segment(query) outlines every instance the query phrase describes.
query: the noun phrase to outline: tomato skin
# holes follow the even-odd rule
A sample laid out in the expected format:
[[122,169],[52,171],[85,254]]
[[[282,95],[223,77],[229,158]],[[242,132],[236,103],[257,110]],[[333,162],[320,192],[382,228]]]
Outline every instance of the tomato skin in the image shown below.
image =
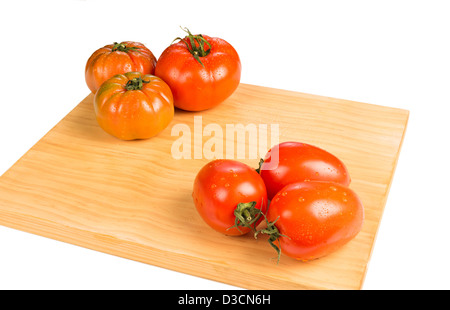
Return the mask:
[[[171,45],[165,49],[159,58],[156,65],[155,74],[160,77],[171,87],[174,98],[174,105],[178,108],[189,111],[202,111],[216,106],[221,103],[231,95],[236,89],[240,83],[241,71],[241,64],[239,56],[233,46],[223,39],[203,35],[203,38],[207,40],[211,45],[210,53],[206,56],[200,57],[203,67],[193,56],[184,42],[180,41]],[[185,40],[190,45],[189,41],[186,36]]]
[[119,49],[115,48],[116,44],[110,44],[96,50],[89,58],[86,64],[85,71],[85,77],[87,85],[93,94],[96,92],[103,82],[117,74],[123,74],[129,72],[140,72],[143,74],[154,74],[155,67],[157,62],[156,58],[150,50],[142,43],[130,41],[125,41],[118,44],[123,44],[126,48]]
[[[309,144],[297,142],[283,142],[271,148],[266,155],[260,169],[260,173],[266,185],[269,201],[273,198],[277,192],[287,185],[291,183],[308,180],[331,181],[347,186],[351,183],[350,175],[346,167],[342,161],[332,154],[318,147]],[[271,168],[276,162],[278,158],[278,166],[273,169]]]
[[[146,139],[155,136],[168,126],[174,116],[173,98],[169,86],[158,77],[151,75],[143,75],[139,72],[129,72],[129,73],[117,75],[104,82],[94,96],[94,109],[97,121],[101,128],[111,135],[123,140]],[[149,83],[143,83],[142,89],[138,90],[128,90],[125,88],[127,83],[136,78],[140,78]]]
[[[255,208],[261,210],[264,214],[267,210],[267,196],[264,183],[259,175],[254,169],[243,163],[232,160],[220,159],[211,162],[202,167],[195,178],[192,195],[197,211],[204,221],[213,229],[223,234],[233,236],[244,235],[251,230],[247,227],[231,228],[235,223],[235,218],[234,211],[239,203],[256,202]],[[253,225],[255,226],[262,221],[263,216]]]
[[358,234],[362,227],[364,219],[364,209],[361,201],[354,191],[349,188],[337,183],[318,181],[291,183],[277,193],[271,202],[267,217],[269,223],[278,219],[275,224],[282,236],[279,239],[279,246],[284,254],[299,260],[310,260],[322,257],[335,251],[351,240]]

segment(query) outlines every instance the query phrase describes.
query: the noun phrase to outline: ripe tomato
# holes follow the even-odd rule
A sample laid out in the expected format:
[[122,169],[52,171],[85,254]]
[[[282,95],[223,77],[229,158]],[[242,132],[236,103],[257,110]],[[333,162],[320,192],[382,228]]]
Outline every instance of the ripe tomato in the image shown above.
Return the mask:
[[264,162],[260,166],[259,171],[266,185],[269,201],[273,198],[275,194],[285,186],[291,183],[308,180],[332,181],[348,186],[351,180],[347,169],[342,161],[332,154],[315,146],[304,143],[294,142],[283,142],[270,149],[264,158]]
[[86,64],[85,73],[86,82],[92,93],[95,93],[103,82],[115,75],[130,72],[140,72],[143,74],[154,74],[154,70],[156,65],[156,58],[148,48],[139,42],[125,41],[125,42],[110,44],[103,47],[97,50],[91,55]]
[[174,114],[173,98],[169,86],[158,77],[151,75],[143,75],[139,72],[131,72],[117,75],[104,82],[95,95],[94,100],[94,108],[96,117],[100,127],[110,134],[123,140],[144,139],[153,137],[166,128],[173,118]]
[[203,35],[192,35],[186,28],[185,30],[188,34],[185,38],[171,45],[164,50],[157,62],[155,71],[155,75],[159,76],[171,87],[174,97],[174,105],[178,108],[190,111],[200,111],[208,109],[218,105],[226,99],[235,91],[239,84],[241,75],[241,63],[238,54],[231,44],[220,38],[216,38]]
[[271,202],[267,217],[268,227],[257,233],[268,234],[272,246],[289,256],[299,260],[310,260],[325,256],[333,252],[355,237],[362,228],[364,217],[364,211],[363,206],[359,198],[353,190],[338,183],[318,181],[309,181],[290,184],[277,193]]
[[198,173],[195,179],[193,189],[193,198],[197,211],[205,222],[215,230],[227,235],[243,235],[254,229],[262,221],[263,217],[260,213],[265,213],[267,208],[267,197],[264,182],[254,169],[243,163],[232,160],[220,159],[206,164]]

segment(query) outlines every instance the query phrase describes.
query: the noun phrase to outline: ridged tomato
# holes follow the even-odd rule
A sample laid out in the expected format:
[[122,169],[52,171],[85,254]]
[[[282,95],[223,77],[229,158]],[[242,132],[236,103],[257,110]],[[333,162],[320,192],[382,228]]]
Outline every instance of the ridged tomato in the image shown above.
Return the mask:
[[96,118],[101,128],[110,134],[122,140],[146,139],[156,135],[169,125],[173,118],[174,114],[173,98],[171,91],[168,85],[158,77],[151,75],[143,75],[139,72],[131,72],[117,75],[104,82],[95,95],[94,100],[94,107]]
[[130,41],[123,41],[125,42],[110,44],[98,49],[91,55],[86,64],[85,73],[85,77],[87,85],[93,94],[96,92],[103,82],[117,74],[123,74],[129,72],[140,72],[143,74],[154,74],[154,70],[156,65],[156,58],[150,50],[144,45],[142,43]]

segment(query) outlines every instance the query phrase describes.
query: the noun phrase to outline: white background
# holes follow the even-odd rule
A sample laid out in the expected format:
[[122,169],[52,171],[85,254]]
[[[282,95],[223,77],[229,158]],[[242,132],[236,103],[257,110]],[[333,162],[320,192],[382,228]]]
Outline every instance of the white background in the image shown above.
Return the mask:
[[[407,109],[411,112],[406,136],[369,265],[363,289],[450,289],[450,153],[449,149],[450,79],[450,6],[447,1],[260,1],[136,1],[57,1],[41,0],[37,1],[2,1],[0,9],[0,69],[0,174],[2,174],[89,93],[84,78],[85,62],[94,50],[111,42],[130,40],[142,42],[158,57],[174,38],[184,35],[179,26],[186,26],[193,32],[224,38],[238,50],[243,66],[241,82]],[[0,289],[226,289],[235,287],[174,272],[0,226]]]

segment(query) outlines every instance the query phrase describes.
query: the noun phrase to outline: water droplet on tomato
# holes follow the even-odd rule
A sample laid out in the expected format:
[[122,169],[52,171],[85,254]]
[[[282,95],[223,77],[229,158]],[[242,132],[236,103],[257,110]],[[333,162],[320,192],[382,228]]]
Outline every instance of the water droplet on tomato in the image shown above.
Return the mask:
[[333,186],[330,186],[329,189],[333,191],[337,191],[337,188]]
[[231,185],[229,183],[224,183],[226,184],[223,186],[228,187]]
[[211,187],[212,189],[217,187],[217,185],[216,184],[212,184]]
[[298,200],[299,202],[303,202],[306,200],[302,197],[299,197]]

